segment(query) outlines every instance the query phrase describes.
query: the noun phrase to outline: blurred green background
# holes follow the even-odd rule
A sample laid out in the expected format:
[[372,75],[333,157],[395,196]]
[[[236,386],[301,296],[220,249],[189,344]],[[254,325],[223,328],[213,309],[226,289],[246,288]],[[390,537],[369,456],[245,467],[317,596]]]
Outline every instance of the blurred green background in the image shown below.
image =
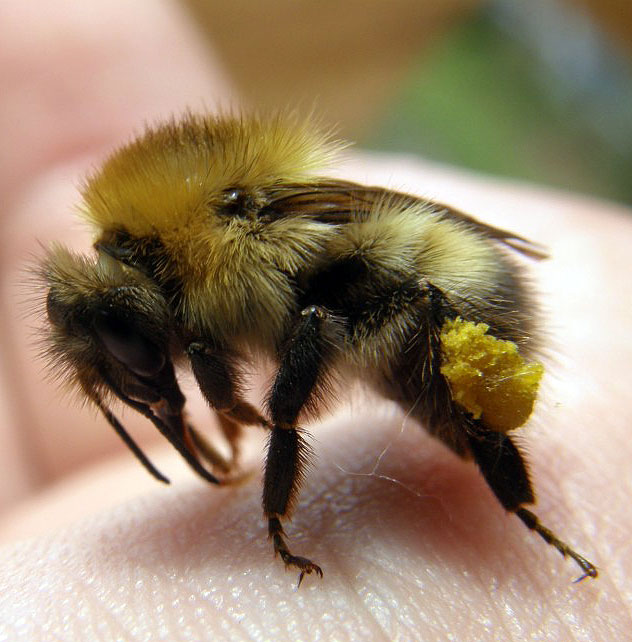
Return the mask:
[[410,79],[392,103],[392,110],[379,123],[376,132],[365,140],[370,147],[417,152],[431,158],[489,173],[521,178],[632,203],[632,75],[629,59],[609,41],[594,22],[569,8],[550,4],[545,25],[540,19],[529,22],[529,3],[524,2],[522,10],[506,12],[502,3],[493,3],[450,31],[411,72]]
[[341,135],[373,149],[413,152],[438,161],[632,203],[632,4],[631,0],[451,0],[359,0],[306,2],[301,0],[235,1],[185,0],[210,39],[247,105],[272,109],[289,104],[315,109],[328,122],[339,124]]

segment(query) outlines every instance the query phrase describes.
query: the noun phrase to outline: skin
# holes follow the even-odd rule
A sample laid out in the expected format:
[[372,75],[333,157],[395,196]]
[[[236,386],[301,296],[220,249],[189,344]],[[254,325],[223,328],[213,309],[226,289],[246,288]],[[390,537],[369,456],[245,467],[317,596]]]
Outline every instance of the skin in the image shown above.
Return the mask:
[[[15,30],[26,18],[18,7],[3,7],[0,66],[6,94],[0,104],[0,128],[6,135],[2,168],[3,203],[0,260],[0,395],[0,451],[5,511],[0,524],[0,636],[13,640],[64,639],[449,639],[623,639],[632,625],[629,536],[632,526],[629,498],[632,487],[629,387],[624,369],[632,360],[629,260],[632,220],[627,209],[584,198],[473,177],[408,159],[354,155],[336,174],[343,178],[387,185],[429,195],[550,247],[551,260],[527,264],[546,311],[546,376],[536,413],[519,438],[528,453],[542,520],[600,568],[600,579],[571,584],[579,570],[502,510],[473,465],[460,460],[388,405],[356,395],[351,407],[310,428],[315,457],[288,532],[294,551],[313,558],[324,569],[324,579],[307,577],[297,592],[297,575],[272,558],[259,503],[264,433],[254,428],[246,441],[243,470],[252,473],[240,484],[218,490],[194,478],[171,450],[151,445],[155,435],[145,421],[125,412],[125,425],[148,446],[151,458],[174,482],[162,488],[145,473],[95,414],[68,404],[42,376],[42,364],[33,357],[33,333],[17,302],[24,297],[24,259],[55,238],[85,250],[90,236],[71,222],[76,178],[145,120],[231,93],[216,66],[208,62],[187,23],[170,5],[152,4],[140,22],[145,28],[132,39],[122,5],[107,3],[98,18],[113,28],[92,39],[87,18],[61,11],[34,19],[53,52],[43,60]],[[68,69],[66,92],[86,102],[57,105],[47,74],[24,91],[24,70]],[[157,44],[185,41],[179,61],[159,78],[148,73]],[[121,102],[104,101],[85,81],[112,68]],[[17,114],[32,104],[46,106],[27,133],[11,126]],[[202,402],[194,397],[190,411],[197,425],[213,430]],[[128,58],[137,61],[129,73],[145,80],[138,86],[122,71]],[[84,38],[91,55],[77,55],[76,46]],[[177,100],[169,88],[179,82]]]

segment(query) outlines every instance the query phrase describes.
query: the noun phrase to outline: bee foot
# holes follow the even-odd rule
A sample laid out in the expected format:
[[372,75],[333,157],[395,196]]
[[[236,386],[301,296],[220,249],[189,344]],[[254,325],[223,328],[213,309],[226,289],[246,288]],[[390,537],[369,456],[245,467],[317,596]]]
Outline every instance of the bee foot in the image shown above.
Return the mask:
[[292,555],[288,548],[279,517],[273,517],[269,519],[269,536],[273,541],[275,554],[279,554],[284,562],[286,569],[290,567],[296,568],[300,571],[297,589],[301,584],[305,575],[314,573],[321,578],[324,576],[321,568],[310,560],[304,557]]
[[308,575],[314,573],[321,578],[324,576],[321,568],[310,560],[306,558],[289,554],[287,551],[281,551],[280,553],[286,568],[293,567],[299,569],[300,571],[297,587],[298,588],[301,584],[305,575]]

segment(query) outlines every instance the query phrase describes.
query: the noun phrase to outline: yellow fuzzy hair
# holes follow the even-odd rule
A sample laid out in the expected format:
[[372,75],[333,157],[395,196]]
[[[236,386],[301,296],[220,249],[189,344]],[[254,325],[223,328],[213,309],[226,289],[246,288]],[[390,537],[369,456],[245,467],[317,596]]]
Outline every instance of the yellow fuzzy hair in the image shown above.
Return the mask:
[[169,267],[183,283],[180,314],[185,324],[221,339],[225,333],[238,328],[247,334],[257,319],[259,334],[264,344],[276,336],[286,319],[290,284],[282,272],[295,273],[299,264],[309,263],[334,229],[297,217],[264,225],[256,221],[228,220],[215,215],[223,203],[223,191],[235,187],[255,193],[268,187],[311,180],[332,161],[343,146],[309,120],[303,120],[294,114],[278,115],[270,118],[201,116],[189,114],[183,118],[147,130],[144,135],[113,153],[101,169],[87,180],[83,188],[84,216],[101,232],[121,229],[136,238],[158,238],[171,260]]
[[252,189],[284,182],[298,182],[307,180],[330,163],[342,147],[330,134],[324,133],[312,122],[291,114],[270,117],[222,117],[190,114],[146,130],[143,135],[113,153],[100,170],[87,179],[82,190],[85,217],[101,231],[123,226],[134,236],[140,237],[176,226],[183,227],[194,222],[201,211],[206,213],[215,196],[219,197],[223,189],[236,186]]
[[329,245],[331,254],[341,257],[361,256],[373,267],[389,272],[398,272],[410,266],[415,266],[419,274],[448,294],[454,291],[474,291],[483,298],[486,294],[486,287],[496,283],[499,267],[496,250],[489,241],[459,222],[441,217],[441,209],[431,202],[403,206],[403,196],[395,194],[373,204],[367,218],[360,211],[361,219],[345,226],[344,233]]
[[[497,283],[500,267],[495,250],[489,241],[458,222],[444,218],[433,202],[403,205],[401,195],[391,195],[372,205],[368,217],[359,212],[358,222],[346,224],[327,246],[330,254],[340,259],[353,257],[362,259],[376,275],[404,273],[413,268],[416,275],[432,283],[453,300],[458,300],[462,292],[467,292],[470,299],[476,298],[485,299],[489,296],[489,289]],[[356,350],[358,363],[363,366],[376,367],[399,352],[405,339],[415,329],[416,317],[406,312],[391,319],[389,330],[378,334],[371,333],[358,338]]]

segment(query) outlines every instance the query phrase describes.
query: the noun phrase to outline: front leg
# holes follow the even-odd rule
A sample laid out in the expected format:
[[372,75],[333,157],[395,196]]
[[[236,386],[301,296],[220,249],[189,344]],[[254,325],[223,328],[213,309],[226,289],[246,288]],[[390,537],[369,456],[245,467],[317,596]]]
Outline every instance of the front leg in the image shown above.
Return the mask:
[[279,554],[287,567],[299,568],[299,586],[305,574],[314,572],[322,577],[322,570],[308,558],[293,555],[288,548],[282,526],[281,519],[289,516],[295,503],[309,455],[309,449],[297,426],[297,419],[303,410],[317,411],[319,398],[323,396],[327,373],[342,345],[344,332],[342,320],[333,316],[324,308],[311,306],[302,310],[289,339],[282,348],[279,368],[268,399],[268,405],[273,426],[270,439],[264,477],[263,500],[264,513],[268,520],[268,533],[273,542],[275,554]]
[[230,472],[239,457],[239,448],[243,425],[260,425],[269,428],[269,423],[256,408],[242,398],[243,393],[237,366],[237,356],[229,352],[202,341],[194,341],[188,345],[187,350],[193,372],[201,392],[211,407],[216,411],[220,428],[231,449],[231,458],[229,462],[198,432],[192,426],[188,426],[190,442],[201,455],[214,466],[226,473]]

